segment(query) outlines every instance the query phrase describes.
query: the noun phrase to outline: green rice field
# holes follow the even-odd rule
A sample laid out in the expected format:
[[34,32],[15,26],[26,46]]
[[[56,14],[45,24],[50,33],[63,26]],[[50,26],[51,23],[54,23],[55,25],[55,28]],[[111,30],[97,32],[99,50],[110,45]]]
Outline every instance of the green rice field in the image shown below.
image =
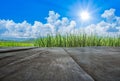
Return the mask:
[[0,47],[16,47],[14,46],[20,47],[18,46],[25,47],[35,46],[40,47],[78,47],[93,46],[111,46],[115,47],[120,46],[120,36],[112,37],[108,36],[106,37],[91,35],[81,34],[83,35],[74,35],[72,34],[68,35],[64,35],[64,36],[59,34],[55,36],[49,35],[45,36],[47,37],[42,37],[35,39],[37,40],[32,40],[32,42],[26,42],[28,41],[23,42],[13,41],[0,41]]
[[33,46],[33,43],[26,42],[22,42],[10,41],[0,41],[0,47],[28,47]]

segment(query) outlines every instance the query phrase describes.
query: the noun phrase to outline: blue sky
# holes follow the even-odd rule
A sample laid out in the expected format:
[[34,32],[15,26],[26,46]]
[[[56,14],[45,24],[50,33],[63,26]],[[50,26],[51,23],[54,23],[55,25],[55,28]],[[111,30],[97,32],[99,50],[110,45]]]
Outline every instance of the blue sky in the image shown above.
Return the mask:
[[[8,38],[18,37],[22,37],[20,34],[27,32],[28,35],[28,31],[29,32],[33,32],[35,34],[35,31],[34,29],[36,28],[40,29],[40,31],[36,31],[38,35],[39,34],[40,34],[44,29],[46,33],[49,30],[51,32],[55,31],[60,28],[59,27],[58,25],[54,24],[60,22],[61,23],[65,21],[66,23],[68,20],[68,24],[67,25],[63,25],[63,23],[60,27],[62,28],[65,30],[63,31],[68,31],[71,27],[71,23],[73,27],[73,23],[74,25],[74,27],[78,29],[79,28],[81,27],[88,28],[95,25],[96,26],[95,28],[101,23],[105,25],[107,27],[106,25],[110,25],[109,29],[106,29],[106,32],[115,32],[116,29],[119,33],[119,24],[116,24],[119,22],[120,12],[120,8],[119,6],[120,0],[56,0],[58,1],[52,0],[0,0],[0,36],[5,39],[6,35],[5,36],[6,32],[8,34],[12,31],[14,31],[14,33],[7,37],[10,37]],[[85,10],[87,10],[90,14],[91,19],[87,21],[83,22],[78,15],[81,12]],[[110,11],[109,13],[112,13],[112,15],[108,16],[101,17],[101,15],[105,13],[106,10],[108,10]],[[114,18],[111,19],[115,20],[115,22],[113,21],[109,22],[108,19],[110,19],[114,14]],[[50,19],[57,20],[53,23],[49,22],[49,18]],[[57,17],[56,19],[55,18],[53,19],[51,15],[50,14],[50,13]],[[28,37],[37,37],[36,34],[35,36],[31,36],[29,34]],[[9,27],[5,25],[9,23],[11,23]],[[35,24],[39,24],[39,26],[37,27],[33,27],[37,25]],[[24,29],[26,27],[29,29]],[[114,9],[111,11],[110,10],[110,9]],[[30,28],[28,28],[28,24]],[[25,37],[27,37],[27,36],[26,34]],[[106,14],[110,15],[107,13],[106,13]],[[66,28],[63,27],[67,26],[66,27]],[[59,16],[56,15],[58,14]],[[115,24],[114,26],[112,25]],[[56,27],[57,26],[58,26],[58,28]],[[117,25],[117,30],[116,28]],[[21,28],[23,29],[18,29]],[[19,22],[19,26],[18,24]],[[46,26],[47,24],[47,28]],[[43,30],[42,28],[43,26]],[[53,29],[54,27],[54,31]],[[79,30],[75,30],[77,31]],[[79,31],[81,31],[80,29]],[[15,30],[16,29],[18,30]],[[16,35],[13,35],[14,34]]]
[[120,0],[65,0],[67,1],[63,0],[59,0],[55,1],[51,0],[0,0],[0,19],[8,19],[12,20],[11,19],[15,21],[16,22],[21,22],[25,20],[29,22],[29,23],[33,23],[36,20],[40,21],[45,22],[45,17],[48,16],[48,12],[51,10],[53,10],[58,13],[62,15],[60,16],[64,16],[74,19],[76,18],[76,15],[73,14],[77,12],[77,8],[76,10],[75,8],[76,12],[72,12],[70,11],[74,11],[74,6],[76,9],[76,5],[78,9],[79,12],[79,8],[85,8],[89,5],[90,12],[91,11],[97,10],[92,14],[99,18],[100,16],[104,11],[105,10],[111,8],[115,8],[117,12],[115,13],[119,16],[120,11],[120,7],[119,6]]

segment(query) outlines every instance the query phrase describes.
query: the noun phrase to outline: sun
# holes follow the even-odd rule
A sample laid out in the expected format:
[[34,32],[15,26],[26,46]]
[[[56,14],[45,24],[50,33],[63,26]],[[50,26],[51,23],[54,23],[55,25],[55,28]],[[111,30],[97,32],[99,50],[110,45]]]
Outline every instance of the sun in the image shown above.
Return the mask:
[[80,18],[85,21],[85,20],[89,20],[90,19],[90,15],[89,12],[85,11],[84,11],[80,13]]

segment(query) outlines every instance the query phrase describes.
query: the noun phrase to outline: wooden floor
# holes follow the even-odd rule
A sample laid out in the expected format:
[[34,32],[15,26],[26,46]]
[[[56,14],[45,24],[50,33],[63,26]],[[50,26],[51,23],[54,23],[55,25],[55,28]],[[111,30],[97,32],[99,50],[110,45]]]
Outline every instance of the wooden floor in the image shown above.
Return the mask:
[[61,48],[57,47],[53,48],[35,48],[31,47],[33,48],[0,48],[0,81],[120,81],[120,47],[84,47],[66,48]]

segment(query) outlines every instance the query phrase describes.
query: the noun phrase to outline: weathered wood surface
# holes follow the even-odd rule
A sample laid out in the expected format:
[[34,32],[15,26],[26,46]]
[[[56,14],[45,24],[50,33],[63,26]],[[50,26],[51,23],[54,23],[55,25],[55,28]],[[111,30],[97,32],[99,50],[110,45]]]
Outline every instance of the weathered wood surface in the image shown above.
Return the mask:
[[10,51],[7,52],[7,50],[11,50],[8,48],[6,49],[2,47],[0,51],[4,49],[5,52],[0,52],[0,81],[120,81],[120,47],[77,47],[75,48],[38,48],[23,50],[16,50],[9,52]]

